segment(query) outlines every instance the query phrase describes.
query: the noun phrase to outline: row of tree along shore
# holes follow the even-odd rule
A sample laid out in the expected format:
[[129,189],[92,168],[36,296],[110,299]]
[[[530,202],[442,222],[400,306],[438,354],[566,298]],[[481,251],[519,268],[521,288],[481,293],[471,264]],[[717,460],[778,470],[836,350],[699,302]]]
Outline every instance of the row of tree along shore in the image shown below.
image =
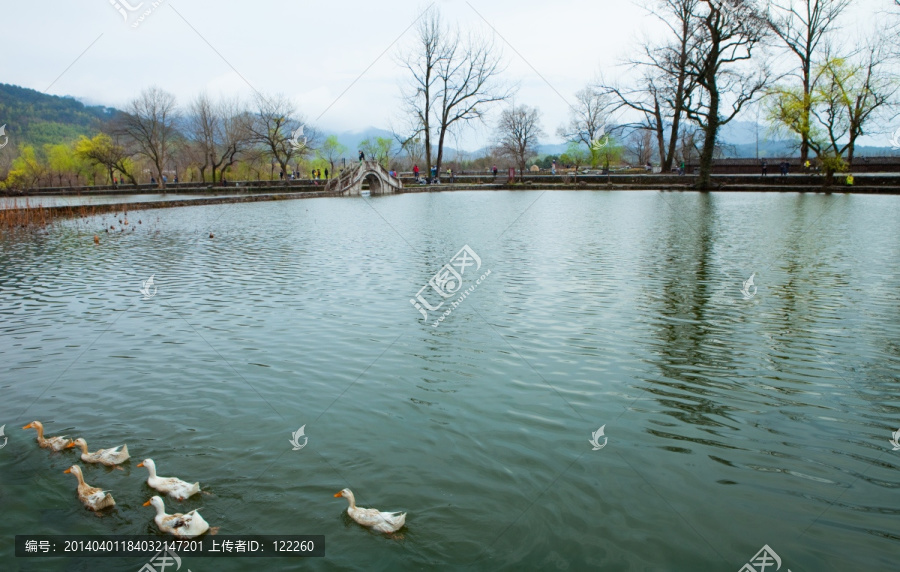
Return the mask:
[[[697,175],[668,175],[623,174],[566,176],[533,174],[526,175],[524,180],[470,174],[454,176],[454,182],[445,181],[434,184],[417,183],[412,174],[402,174],[398,176],[404,185],[403,192],[419,192],[461,190],[541,189],[556,190],[572,189],[661,190],[691,190],[696,188]],[[900,194],[900,173],[894,174],[852,175],[843,176],[826,186],[827,178],[820,175],[801,174],[784,176],[732,175],[712,175],[710,190],[726,191],[797,192],[817,192],[826,191],[888,194]],[[341,193],[326,191],[325,186],[313,180],[294,180],[285,185],[271,181],[244,181],[226,186],[202,185],[187,183],[170,184],[158,202],[184,202],[177,195],[251,196],[255,194],[280,194],[290,199],[295,194],[322,196],[334,196]],[[10,197],[85,196],[161,194],[155,185],[124,186],[103,185],[86,187],[56,187],[19,191],[0,191],[0,195]],[[166,194],[173,195],[170,200],[165,199]]]
[[[798,166],[821,171],[830,183],[836,174],[855,171],[860,162],[855,155],[859,136],[885,131],[900,109],[898,76],[900,0],[887,4],[884,13],[861,24],[870,28],[851,32],[846,12],[864,0],[639,0],[664,31],[629,48],[630,57],[620,78],[601,76],[567,99],[570,119],[556,130],[568,143],[567,151],[554,158],[536,156],[543,137],[540,109],[512,101],[518,90],[509,82],[500,42],[492,32],[462,31],[445,21],[437,7],[428,8],[417,21],[409,45],[402,46],[394,59],[405,74],[393,136],[364,140],[359,150],[349,149],[305,120],[291,97],[258,93],[250,101],[202,95],[180,107],[174,95],[158,87],[147,88],[122,111],[101,125],[96,135],[38,149],[21,145],[5,176],[4,188],[15,190],[122,182],[135,186],[152,181],[161,190],[170,182],[224,184],[228,181],[277,181],[282,185],[319,173],[333,175],[360,151],[391,169],[408,170],[417,165],[423,173],[488,169],[496,165],[514,167],[523,182],[532,164],[555,170],[563,166],[611,169],[627,163],[669,173],[674,169],[696,175],[693,184],[700,190],[715,189],[715,161],[730,153],[719,137],[721,128],[738,118],[764,120],[780,137],[796,143]],[[491,142],[481,158],[449,161],[449,144],[470,124],[484,121],[498,109]],[[900,128],[890,142],[899,149]],[[770,158],[770,170],[777,173],[777,162]]]

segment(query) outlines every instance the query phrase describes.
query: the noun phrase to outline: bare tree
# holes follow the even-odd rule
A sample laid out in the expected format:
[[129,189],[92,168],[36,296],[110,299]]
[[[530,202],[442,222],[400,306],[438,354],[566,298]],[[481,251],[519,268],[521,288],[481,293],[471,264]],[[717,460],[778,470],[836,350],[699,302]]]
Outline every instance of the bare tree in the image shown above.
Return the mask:
[[630,158],[634,160],[634,164],[644,166],[651,163],[651,158],[653,154],[653,133],[648,130],[635,130],[627,137],[627,147],[629,152]]
[[136,154],[145,157],[151,164],[156,174],[158,188],[164,189],[163,171],[179,135],[177,128],[178,115],[175,96],[157,87],[152,87],[145,90],[127,106],[127,110],[120,118],[119,131],[129,137],[136,147]]
[[421,137],[417,136],[411,137],[406,137],[394,131],[393,134],[395,141],[399,144],[400,151],[405,157],[407,170],[412,170],[414,166],[424,162],[424,146]]
[[622,87],[611,85],[601,85],[601,90],[614,96],[617,102],[611,107],[612,111],[625,108],[637,111],[642,115],[642,122],[634,126],[654,133],[661,167],[665,171],[669,171],[675,158],[685,114],[684,105],[696,85],[688,71],[689,54],[700,23],[696,12],[704,0],[645,0],[645,7],[649,13],[666,26],[670,32],[664,41],[658,42],[648,39],[643,42],[642,55],[627,63],[641,70],[640,79],[631,87]]
[[703,145],[700,151],[698,189],[710,189],[712,163],[716,150],[718,129],[734,119],[744,106],[757,98],[770,78],[763,65],[755,70],[749,70],[744,66],[753,56],[755,49],[761,45],[766,36],[767,24],[751,0],[706,0],[698,6],[695,16],[701,22],[691,41],[687,69],[689,77],[696,85],[685,101],[685,114],[703,130]]
[[225,170],[236,162],[240,153],[246,150],[251,141],[250,123],[252,119],[248,113],[243,110],[239,101],[224,99],[214,103],[206,94],[201,94],[190,104],[187,125],[187,130],[193,144],[199,148],[199,167],[202,179],[206,181],[205,172],[211,167],[211,181],[217,182],[217,172],[222,177]]
[[[257,94],[256,101],[256,112],[249,126],[250,137],[252,141],[263,148],[271,159],[279,165],[285,185],[287,185],[290,162],[295,156],[299,158],[308,153],[312,147],[309,140],[312,131],[307,129],[298,117],[297,111],[290,99],[283,95],[268,98]],[[310,135],[304,132],[310,131]]]
[[569,122],[557,130],[558,135],[562,137],[569,143],[583,144],[589,148],[604,135],[608,118],[607,110],[611,104],[611,99],[608,94],[591,87],[587,87],[577,92],[575,104],[571,106]]
[[524,175],[527,159],[536,154],[539,138],[545,135],[539,124],[540,114],[536,108],[531,108],[524,106],[512,107],[503,111],[497,125],[497,135],[496,150],[501,155],[511,158],[519,170],[520,181],[524,181]]
[[433,117],[438,98],[435,85],[438,79],[438,67],[449,50],[446,39],[446,31],[438,10],[434,8],[428,8],[419,21],[416,28],[416,43],[410,51],[400,56],[400,62],[411,72],[412,78],[410,88],[406,90],[403,96],[406,111],[415,117],[412,130],[407,139],[412,139],[420,135],[424,137],[424,145],[426,173],[431,169],[433,153],[432,145]]
[[503,70],[502,55],[493,40],[471,34],[463,41],[457,31],[450,35],[448,48],[437,67],[440,96],[439,102],[438,147],[435,164],[439,173],[441,171],[445,144],[451,130],[463,126],[469,122],[482,120],[487,108],[493,103],[504,101],[511,96],[512,90],[499,82],[499,77]]
[[402,138],[401,145],[418,137],[423,138],[426,173],[434,166],[440,171],[446,141],[450,132],[456,127],[482,119],[490,104],[506,100],[513,91],[500,83],[499,78],[503,70],[502,55],[493,40],[473,34],[463,38],[459,32],[445,25],[437,8],[429,7],[418,23],[415,46],[400,57],[400,63],[411,72],[412,80],[403,95],[405,111],[414,118],[409,134]]
[[813,67],[820,47],[827,34],[834,28],[836,20],[852,0],[768,0],[766,19],[770,28],[789,52],[796,56],[800,64],[795,73],[799,76],[803,93],[801,114],[798,118],[805,127],[799,130],[800,142],[800,161],[805,164],[809,155],[809,125],[811,108],[812,78]]

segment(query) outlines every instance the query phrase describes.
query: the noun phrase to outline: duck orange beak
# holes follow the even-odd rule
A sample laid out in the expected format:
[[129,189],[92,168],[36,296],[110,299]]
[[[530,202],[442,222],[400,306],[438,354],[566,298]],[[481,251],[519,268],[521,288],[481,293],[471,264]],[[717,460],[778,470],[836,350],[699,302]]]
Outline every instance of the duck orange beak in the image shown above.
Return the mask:
[[33,428],[33,423],[30,423],[23,427],[22,428],[22,429],[26,429]]
[[144,503],[143,502],[143,506],[147,506],[151,505],[151,501],[149,500]]
[[71,468],[64,470],[64,473],[71,473]]
[[334,498],[339,498],[337,497],[341,496],[341,493],[334,493]]
[[73,442],[69,442],[71,443],[67,444],[65,448],[70,448],[75,447],[75,443]]
[[143,462],[142,462],[138,464],[137,467],[142,467],[144,466]]

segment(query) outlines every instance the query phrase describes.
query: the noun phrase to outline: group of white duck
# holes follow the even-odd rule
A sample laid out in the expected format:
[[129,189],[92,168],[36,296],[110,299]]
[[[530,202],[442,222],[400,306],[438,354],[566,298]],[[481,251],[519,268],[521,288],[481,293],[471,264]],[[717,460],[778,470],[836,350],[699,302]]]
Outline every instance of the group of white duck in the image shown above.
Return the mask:
[[[121,469],[119,465],[131,458],[126,445],[89,452],[85,439],[79,438],[73,440],[63,436],[45,437],[43,423],[34,421],[22,428],[37,430],[37,441],[40,447],[56,451],[77,447],[81,449],[81,458],[84,463],[100,464]],[[143,506],[153,506],[156,511],[155,522],[161,531],[182,539],[193,538],[209,532],[214,535],[218,528],[212,528],[196,509],[185,514],[167,514],[163,500],[160,496],[153,496]],[[345,488],[334,495],[335,499],[341,497],[348,499],[348,515],[356,522],[375,531],[388,534],[398,531],[405,525],[406,512],[383,512],[376,509],[358,508],[351,489]],[[199,482],[189,483],[178,478],[157,476],[155,461],[148,458],[139,463],[137,467],[146,467],[149,473],[147,485],[175,500],[182,501],[201,492]],[[77,464],[66,469],[63,473],[74,474],[78,481],[77,496],[86,508],[93,511],[100,511],[115,506],[115,501],[109,492],[85,483],[81,467]]]

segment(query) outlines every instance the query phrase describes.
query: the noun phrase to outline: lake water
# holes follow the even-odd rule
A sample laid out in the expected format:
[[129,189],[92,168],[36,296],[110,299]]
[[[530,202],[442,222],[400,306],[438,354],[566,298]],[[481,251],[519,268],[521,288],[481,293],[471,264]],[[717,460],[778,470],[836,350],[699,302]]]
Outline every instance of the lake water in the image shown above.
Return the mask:
[[[128,212],[143,223],[134,231],[91,237],[116,217],[69,222],[45,232],[0,238],[0,417],[8,442],[0,451],[0,568],[7,570],[138,570],[148,559],[16,559],[12,548],[15,534],[157,534],[140,459],[153,457],[161,474],[199,481],[207,493],[180,503],[166,500],[169,513],[198,508],[220,534],[317,534],[326,536],[326,558],[261,560],[185,557],[192,572],[243,570],[739,570],[767,544],[793,572],[896,570],[900,544],[900,453],[888,442],[900,426],[900,208],[897,197],[797,194],[530,191],[429,193],[367,198],[330,198]],[[123,472],[87,465],[86,482],[112,491],[118,507],[101,519],[82,508],[75,495],[75,478],[62,472],[78,459],[72,450],[51,454],[20,427],[40,419],[50,435],[84,436],[92,449],[127,443],[133,457]],[[464,299],[452,297],[426,321],[409,300],[467,244],[463,265]],[[361,506],[408,511],[407,526],[395,538],[373,533],[348,519],[345,501],[332,495],[351,487]],[[303,425],[305,447],[293,451],[290,435]],[[138,290],[152,274],[155,282],[148,299]],[[440,298],[429,286],[422,295],[434,308]],[[459,303],[442,322],[432,323],[454,300]]]

